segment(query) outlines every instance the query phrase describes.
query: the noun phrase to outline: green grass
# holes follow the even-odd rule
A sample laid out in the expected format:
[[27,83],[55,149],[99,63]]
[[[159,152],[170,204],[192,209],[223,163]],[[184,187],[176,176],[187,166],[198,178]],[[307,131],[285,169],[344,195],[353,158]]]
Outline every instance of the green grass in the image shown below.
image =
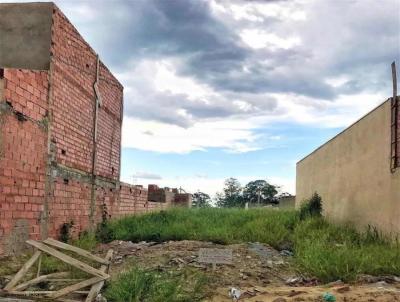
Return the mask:
[[354,280],[358,274],[370,274],[374,275],[391,274],[400,275],[400,245],[398,241],[389,240],[374,232],[360,233],[350,226],[337,226],[329,223],[322,218],[308,218],[301,221],[297,212],[288,210],[258,209],[223,209],[207,208],[205,209],[175,209],[138,216],[132,216],[109,222],[107,226],[107,231],[110,235],[109,239],[128,240],[136,242],[143,241],[198,240],[226,244],[242,242],[260,242],[268,244],[278,249],[291,247],[295,253],[293,264],[304,274],[316,277],[320,280],[326,282],[338,280],[349,281]]
[[310,218],[296,225],[294,235],[295,261],[298,267],[304,272],[317,277],[323,281],[334,281],[340,279],[346,281],[352,281],[360,274],[382,275],[387,274],[400,275],[400,245],[397,240],[393,241],[370,231],[363,233],[359,233],[349,226],[338,226],[330,224],[322,218]]
[[138,216],[132,216],[110,222],[108,226],[112,235],[110,239],[128,240],[136,242],[145,241],[192,240],[208,241],[225,244],[243,242],[266,242],[273,246],[278,248],[291,242],[291,235],[298,220],[296,211],[283,211],[251,209],[247,211],[240,209],[226,209],[206,208],[204,209],[173,209],[165,211]]
[[194,277],[188,278],[185,272],[176,272],[172,275],[165,272],[160,272],[142,269],[137,267],[133,267],[129,271],[123,272],[116,277],[106,289],[105,296],[108,301],[117,302],[140,302],[144,301],[149,302],[191,302],[202,301],[204,297],[204,293],[207,280],[204,275],[198,274]]

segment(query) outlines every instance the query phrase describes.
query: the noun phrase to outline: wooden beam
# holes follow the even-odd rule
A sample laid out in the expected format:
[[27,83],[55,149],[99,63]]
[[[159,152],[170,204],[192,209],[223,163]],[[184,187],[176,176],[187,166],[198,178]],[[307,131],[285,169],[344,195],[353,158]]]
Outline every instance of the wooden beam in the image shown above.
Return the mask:
[[94,268],[83,262],[73,258],[50,247],[40,242],[39,242],[32,240],[27,240],[26,242],[31,245],[44,252],[61,260],[66,263],[71,265],[79,269],[95,276],[99,277],[103,279],[107,279],[111,276],[99,270]]
[[42,254],[39,258],[37,269],[37,276],[35,277],[39,277],[40,275],[42,260]]
[[34,302],[33,300],[19,299],[21,298],[16,299],[18,298],[1,298],[0,296],[0,302]]
[[99,282],[104,281],[104,279],[100,277],[95,277],[88,279],[78,283],[64,288],[55,292],[50,293],[50,294],[46,296],[53,299],[56,299],[66,295],[70,293],[89,286]]
[[51,278],[46,280],[49,282],[72,282],[72,281],[74,282],[86,280],[82,278],[75,279],[69,278],[57,278],[55,279]]
[[[90,302],[94,301],[94,300],[100,292],[100,291],[103,286],[105,282],[104,281],[100,281],[102,282],[97,283],[92,286],[88,295],[85,301],[86,302]],[[105,260],[110,261],[111,261],[113,254],[113,250],[109,249],[107,253],[105,259]],[[108,273],[109,266],[103,265],[100,268],[101,271],[107,273]]]
[[52,277],[65,277],[69,275],[69,273],[67,272],[57,272],[59,273],[54,273],[40,276],[28,281],[15,286],[13,290],[19,291],[24,290],[30,286],[41,282],[47,280]]
[[55,291],[18,291],[12,290],[8,292],[9,294],[19,296],[25,296],[30,297],[30,296],[34,297],[35,296],[48,295],[54,292]]
[[51,238],[48,238],[42,242],[55,247],[58,248],[74,252],[82,256],[98,262],[104,264],[109,264],[109,262],[102,258],[92,254],[86,250],[67,244],[56,240]]
[[22,267],[12,279],[4,288],[4,290],[8,291],[12,289],[25,275],[28,271],[29,269],[36,261],[40,256],[41,255],[41,251],[36,251],[33,255]]

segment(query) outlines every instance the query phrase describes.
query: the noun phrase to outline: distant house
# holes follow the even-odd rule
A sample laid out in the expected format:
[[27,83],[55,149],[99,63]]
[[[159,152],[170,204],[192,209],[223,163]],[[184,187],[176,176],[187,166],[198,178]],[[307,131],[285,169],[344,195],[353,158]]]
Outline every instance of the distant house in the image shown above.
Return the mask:
[[285,208],[283,209],[290,208],[295,208],[295,202],[296,196],[292,195],[288,193],[284,194],[283,194],[278,198],[278,202],[279,208]]
[[399,97],[389,99],[375,109],[297,163],[296,190],[296,206],[316,192],[322,197],[324,214],[331,220],[339,222],[352,222],[361,229],[369,225],[374,226],[387,233],[400,233],[400,150],[399,141],[400,136]]

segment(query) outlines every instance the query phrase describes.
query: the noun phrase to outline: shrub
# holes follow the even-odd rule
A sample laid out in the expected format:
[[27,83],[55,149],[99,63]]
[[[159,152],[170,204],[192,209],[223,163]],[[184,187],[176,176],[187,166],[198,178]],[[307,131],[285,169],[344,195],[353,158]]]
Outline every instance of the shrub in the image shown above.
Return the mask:
[[299,214],[300,218],[300,220],[303,220],[307,218],[307,217],[320,216],[322,215],[322,200],[320,196],[316,193],[314,193],[312,197],[308,200],[305,201],[301,206]]

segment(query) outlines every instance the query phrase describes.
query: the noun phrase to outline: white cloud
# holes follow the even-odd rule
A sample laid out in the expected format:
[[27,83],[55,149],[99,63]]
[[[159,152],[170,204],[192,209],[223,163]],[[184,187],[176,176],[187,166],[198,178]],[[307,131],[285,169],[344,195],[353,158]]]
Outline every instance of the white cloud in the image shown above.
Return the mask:
[[244,29],[240,34],[240,36],[245,43],[249,46],[256,49],[265,48],[269,48],[273,50],[284,49],[289,49],[293,47],[301,44],[301,39],[296,36],[284,38],[280,37],[273,33],[269,33],[260,29]]
[[[171,153],[186,153],[197,150],[205,150],[208,148],[222,148],[231,152],[235,152],[239,153],[257,149],[257,135],[252,132],[252,124],[244,120],[237,120],[195,123],[191,128],[183,128],[178,126],[155,122],[144,121],[128,117],[124,121],[123,127],[122,146],[144,150]],[[148,136],[147,132],[154,133]]]
[[134,173],[130,176],[134,179],[148,179],[159,180],[163,178],[158,174],[144,171],[143,171],[138,171]]

